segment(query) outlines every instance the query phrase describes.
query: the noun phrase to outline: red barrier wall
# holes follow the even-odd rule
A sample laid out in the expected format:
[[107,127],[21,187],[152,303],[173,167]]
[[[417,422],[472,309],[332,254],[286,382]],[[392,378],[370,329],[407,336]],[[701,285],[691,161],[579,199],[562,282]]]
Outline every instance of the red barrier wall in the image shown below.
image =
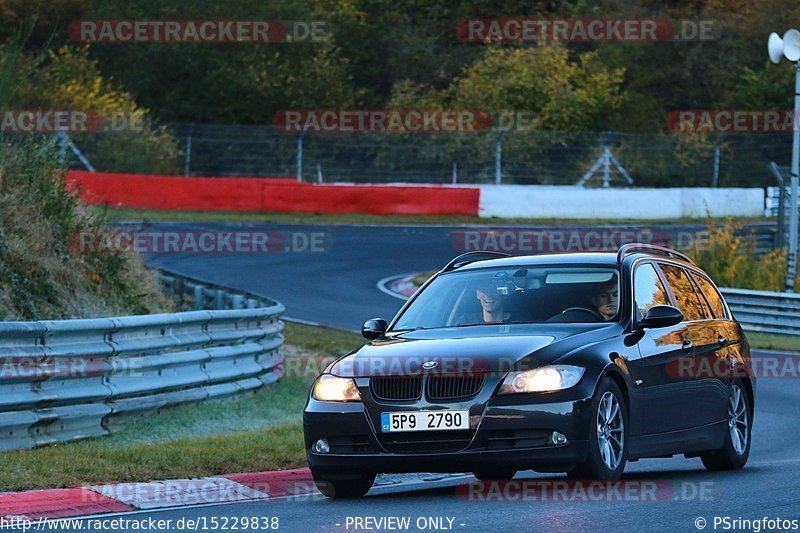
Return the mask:
[[70,190],[77,192],[84,201],[90,204],[146,209],[167,210],[234,211],[316,213],[416,214],[430,215],[478,215],[480,189],[464,187],[379,185],[322,185],[298,183],[289,178],[204,178],[127,174],[93,173],[70,170],[67,179]]

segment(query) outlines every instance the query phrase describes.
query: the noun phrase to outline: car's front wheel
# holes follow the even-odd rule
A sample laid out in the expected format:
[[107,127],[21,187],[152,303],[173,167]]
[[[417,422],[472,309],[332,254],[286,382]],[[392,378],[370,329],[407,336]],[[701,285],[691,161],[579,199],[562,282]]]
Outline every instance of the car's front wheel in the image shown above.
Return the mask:
[[626,435],[628,418],[627,409],[621,391],[615,382],[610,378],[606,377],[601,382],[592,400],[591,406],[592,420],[589,435],[588,457],[586,461],[577,465],[572,471],[568,472],[568,476],[574,479],[587,479],[614,480],[619,478],[624,470],[627,460],[627,448]]
[[749,456],[751,437],[751,428],[752,414],[751,405],[743,383],[739,378],[732,383],[729,394],[728,421],[724,445],[721,449],[701,456],[701,460],[706,468],[713,471],[740,469],[745,465]]
[[367,473],[344,477],[333,476],[317,471],[312,468],[311,473],[318,490],[325,496],[329,498],[358,498],[364,496],[370,489],[374,483],[376,475],[373,473]]

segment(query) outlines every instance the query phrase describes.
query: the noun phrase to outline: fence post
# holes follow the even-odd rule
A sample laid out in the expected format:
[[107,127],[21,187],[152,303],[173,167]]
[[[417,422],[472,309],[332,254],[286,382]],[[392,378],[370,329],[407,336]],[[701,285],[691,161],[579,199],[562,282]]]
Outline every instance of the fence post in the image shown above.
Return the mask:
[[305,134],[305,128],[300,134],[297,139],[296,171],[296,178],[298,182],[302,182],[303,162],[303,138]]
[[204,287],[200,285],[194,285],[194,310],[201,310],[205,308],[205,295],[206,291]]
[[502,139],[504,132],[500,132],[497,137],[496,142],[496,150],[495,173],[495,184],[501,184],[502,178]]
[[57,161],[59,165],[64,165],[66,161],[66,152],[69,141],[66,131],[59,131],[56,135],[58,145],[57,152]]
[[775,248],[779,249],[784,247],[785,228],[786,188],[783,176],[777,164],[774,161],[770,163],[769,167],[775,178],[778,185],[778,202],[777,225],[777,229],[775,243]]
[[191,149],[192,151],[192,125],[190,125],[188,134],[186,140],[186,149],[184,165],[184,176],[187,177],[190,175]]

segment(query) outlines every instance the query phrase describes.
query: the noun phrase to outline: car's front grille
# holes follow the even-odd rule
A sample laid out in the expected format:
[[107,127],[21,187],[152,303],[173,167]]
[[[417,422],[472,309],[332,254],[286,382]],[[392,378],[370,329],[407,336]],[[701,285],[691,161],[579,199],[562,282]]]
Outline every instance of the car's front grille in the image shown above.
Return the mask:
[[390,376],[386,377],[374,377],[370,379],[370,389],[373,396],[378,399],[383,400],[395,401],[404,400],[416,400],[421,397],[422,385],[422,380],[421,376]]
[[445,400],[465,398],[476,395],[481,389],[483,385],[484,379],[483,375],[452,376],[446,375],[439,376],[429,376],[427,383],[427,388],[426,393],[428,398],[432,400]]
[[450,431],[434,431],[399,433],[382,433],[381,438],[382,445],[389,451],[395,453],[424,453],[458,451],[467,447],[470,443],[474,434],[474,430],[454,430]]
[[[424,378],[427,383],[426,392],[428,399],[436,401],[468,398],[477,394],[482,388],[484,381],[484,375],[470,375],[466,376],[454,375],[432,375]],[[378,400],[391,401],[416,400],[421,398],[423,376],[389,376],[387,377],[373,377],[370,381],[370,388],[373,396]]]

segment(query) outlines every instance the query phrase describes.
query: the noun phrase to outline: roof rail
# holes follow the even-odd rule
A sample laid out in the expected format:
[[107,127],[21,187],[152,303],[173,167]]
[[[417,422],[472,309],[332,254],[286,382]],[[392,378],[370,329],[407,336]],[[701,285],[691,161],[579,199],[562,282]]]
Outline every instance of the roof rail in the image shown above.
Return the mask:
[[626,255],[642,251],[640,252],[656,255],[661,255],[672,258],[676,258],[687,262],[691,264],[695,264],[693,260],[686,255],[669,248],[643,243],[628,243],[620,247],[617,253],[617,263],[621,263]]
[[486,251],[472,251],[461,254],[449,262],[440,272],[447,272],[455,269],[459,267],[473,262],[506,257],[510,257],[510,255],[502,252]]

